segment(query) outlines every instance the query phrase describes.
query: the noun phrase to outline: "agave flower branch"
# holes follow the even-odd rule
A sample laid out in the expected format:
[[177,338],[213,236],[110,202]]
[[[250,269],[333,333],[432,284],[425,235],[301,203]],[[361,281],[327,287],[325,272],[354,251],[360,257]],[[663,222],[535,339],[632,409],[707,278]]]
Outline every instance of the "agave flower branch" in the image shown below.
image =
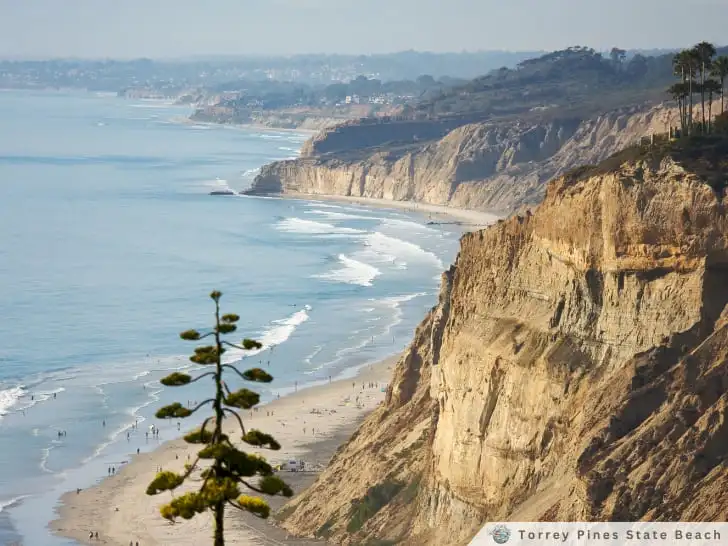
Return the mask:
[[[209,509],[214,515],[214,546],[224,546],[224,508],[229,505],[262,518],[269,517],[270,507],[262,498],[241,494],[241,485],[258,494],[292,496],[293,491],[273,470],[263,457],[238,449],[223,431],[223,424],[226,413],[235,418],[240,427],[242,443],[278,451],[281,446],[272,436],[254,429],[246,431],[243,421],[237,410],[254,408],[260,401],[259,394],[246,388],[232,391],[223,379],[223,372],[229,370],[247,382],[270,383],[274,377],[258,367],[241,372],[234,365],[221,363],[226,347],[247,351],[262,349],[262,344],[246,337],[239,345],[225,340],[221,337],[235,332],[240,317],[234,313],[220,315],[220,292],[215,291],[209,294],[215,305],[214,326],[212,330],[203,334],[193,329],[182,332],[180,336],[183,340],[196,341],[213,337],[213,344],[195,348],[190,360],[196,364],[214,366],[213,370],[193,378],[189,374],[175,372],[160,380],[163,385],[173,387],[184,386],[207,377],[212,378],[215,395],[190,409],[177,402],[160,408],[156,413],[157,418],[176,419],[189,417],[205,406],[212,405],[213,414],[205,419],[200,427],[184,436],[186,443],[203,445],[193,463],[185,465],[185,472],[180,474],[170,471],[159,472],[147,488],[147,494],[155,495],[165,491],[173,492],[185,482],[203,459],[209,465],[201,471],[203,481],[201,488],[177,496],[160,508],[161,516],[173,522],[179,517],[189,519]],[[207,429],[213,423],[212,430]]]

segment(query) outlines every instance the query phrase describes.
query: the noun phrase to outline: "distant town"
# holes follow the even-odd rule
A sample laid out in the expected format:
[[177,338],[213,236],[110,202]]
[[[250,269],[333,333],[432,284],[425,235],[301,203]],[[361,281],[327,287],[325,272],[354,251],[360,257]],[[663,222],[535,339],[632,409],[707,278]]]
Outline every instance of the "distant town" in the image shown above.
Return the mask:
[[[191,121],[232,124],[256,124],[274,127],[318,129],[350,119],[398,116],[409,104],[435,102],[449,89],[456,89],[479,76],[525,65],[528,59],[538,58],[542,52],[491,52],[433,53],[408,51],[397,53],[365,56],[319,55],[301,55],[289,57],[211,58],[176,60],[80,60],[74,59],[36,60],[0,60],[0,89],[80,89],[96,92],[109,92],[128,99],[166,100],[189,105],[194,109]],[[628,58],[636,53],[619,50]]]

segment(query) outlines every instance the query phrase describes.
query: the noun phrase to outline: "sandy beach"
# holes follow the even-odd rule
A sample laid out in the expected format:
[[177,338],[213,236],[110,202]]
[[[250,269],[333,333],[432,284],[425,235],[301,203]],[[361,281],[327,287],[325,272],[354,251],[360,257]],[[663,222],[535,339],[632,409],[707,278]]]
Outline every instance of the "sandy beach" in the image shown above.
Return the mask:
[[[196,546],[211,542],[212,522],[208,512],[188,521],[180,520],[173,525],[159,516],[159,506],[170,501],[171,495],[167,493],[156,496],[146,496],[145,489],[159,468],[181,472],[185,464],[200,448],[178,439],[166,442],[154,451],[133,456],[131,462],[93,487],[77,492],[68,492],[61,499],[57,519],[48,524],[53,533],[76,540],[84,544],[105,544],[123,546],[138,542],[140,546],[165,545]],[[364,417],[385,398],[382,390],[390,379],[396,357],[360,369],[356,377],[304,389],[261,406],[254,412],[242,412],[246,428],[257,428],[273,435],[282,445],[281,451],[259,450],[243,444],[245,450],[263,453],[273,466],[291,459],[304,460],[308,468],[319,469],[326,465],[335,451],[351,434]],[[226,545],[273,544],[307,545],[317,542],[292,538],[268,520],[261,520],[231,508],[226,514]],[[298,494],[312,483],[318,471],[282,472],[282,476]],[[200,486],[199,473],[194,473],[188,482],[174,493],[178,494]],[[229,420],[224,424],[232,439],[240,436],[238,423]],[[288,498],[269,499],[273,511],[281,507]],[[89,539],[90,531],[98,533],[99,539]]]
[[456,223],[472,228],[484,228],[498,221],[502,217],[488,212],[437,205],[411,201],[398,201],[385,199],[323,194],[311,194],[288,192],[278,195],[283,198],[300,199],[311,201],[322,201],[344,203],[351,203],[365,206],[369,208],[397,209],[424,214],[431,216],[431,221],[439,224]]

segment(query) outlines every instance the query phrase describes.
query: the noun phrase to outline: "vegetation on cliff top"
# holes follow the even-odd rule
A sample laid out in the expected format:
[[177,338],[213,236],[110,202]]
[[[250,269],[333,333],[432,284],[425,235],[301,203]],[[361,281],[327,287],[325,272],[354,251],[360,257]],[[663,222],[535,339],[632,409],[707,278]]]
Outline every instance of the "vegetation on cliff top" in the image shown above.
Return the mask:
[[576,46],[522,62],[514,69],[501,68],[466,84],[449,89],[427,99],[406,112],[413,117],[424,117],[486,113],[494,116],[553,110],[557,111],[577,107],[591,112],[664,98],[664,89],[673,79],[673,54],[650,57],[636,55],[627,61],[623,51],[615,48],[610,56],[606,57],[590,48]]
[[[721,95],[721,114],[725,113],[724,94],[725,82],[728,75],[728,56],[720,56],[715,58],[717,51],[714,45],[708,42],[701,42],[690,49],[684,50],[675,55],[673,59],[674,74],[679,77],[680,81],[672,85],[668,90],[678,105],[680,116],[680,135],[687,136],[698,134],[708,134],[712,132],[712,105],[714,95]],[[698,121],[694,119],[694,103],[697,105],[696,94],[700,101],[700,115]]]
[[687,170],[697,175],[717,193],[721,194],[728,186],[728,112],[716,117],[714,122],[715,132],[709,135],[698,135],[687,138],[670,139],[664,134],[652,141],[645,141],[626,148],[611,156],[597,165],[584,165],[570,171],[563,176],[569,185],[595,176],[604,175],[616,171],[624,164],[645,161],[656,164],[668,157]]

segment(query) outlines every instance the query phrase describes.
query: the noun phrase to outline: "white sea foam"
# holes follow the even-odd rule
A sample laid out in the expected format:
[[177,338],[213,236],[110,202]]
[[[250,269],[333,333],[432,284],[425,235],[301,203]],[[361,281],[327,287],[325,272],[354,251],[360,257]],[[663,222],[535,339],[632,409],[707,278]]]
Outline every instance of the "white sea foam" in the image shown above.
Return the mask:
[[25,498],[29,497],[29,495],[21,495],[10,499],[0,500],[0,513],[7,509],[11,508],[19,504]]
[[54,472],[47,467],[47,463],[50,455],[51,450],[55,449],[55,445],[51,445],[53,446],[47,447],[42,449],[42,454],[40,463],[39,468],[43,471],[50,474],[54,474]]
[[[416,298],[428,295],[427,293],[421,292],[417,293],[381,298],[370,298],[369,301],[376,307],[368,307],[363,309],[364,312],[373,312],[380,308],[384,307],[392,311],[391,316],[391,320],[386,324],[382,326],[375,324],[363,330],[355,331],[359,334],[366,332],[374,335],[369,335],[361,336],[359,342],[336,351],[335,358],[329,361],[325,362],[314,368],[302,373],[310,375],[322,369],[334,366],[341,362],[350,355],[356,353],[368,345],[372,344],[377,337],[388,336],[393,328],[403,321],[403,317],[402,304],[410,301]],[[365,320],[368,323],[378,323],[385,317],[380,316]],[[359,336],[353,335],[348,339],[354,339]]]
[[167,108],[174,105],[172,102],[164,101],[155,101],[151,99],[140,99],[143,100],[147,100],[151,103],[143,104],[133,104],[129,106],[137,108],[154,108],[156,109]]
[[398,259],[408,258],[406,260],[421,262],[426,262],[444,270],[444,264],[435,254],[427,250],[416,244],[386,235],[380,232],[369,233],[365,238],[365,244],[378,254],[386,256],[394,256]]
[[327,210],[313,209],[304,211],[305,214],[313,214],[326,217],[327,218],[335,220],[359,219],[370,220],[387,220],[382,217],[359,214],[353,214]]
[[236,193],[230,186],[228,181],[220,178],[216,178],[215,180],[210,180],[205,182],[205,186],[210,189],[216,191],[228,191]]
[[385,218],[383,222],[384,226],[389,227],[396,229],[400,229],[408,231],[415,230],[420,232],[424,232],[439,233],[438,231],[424,224],[413,221],[408,220],[404,220],[389,218]]
[[260,171],[260,167],[256,167],[258,168],[249,169],[241,173],[242,178],[248,178],[253,177],[259,173]]
[[23,386],[19,385],[5,390],[0,390],[0,421],[3,415],[7,414],[9,409],[16,404],[25,393]]
[[108,401],[109,397],[105,391],[102,387],[102,385],[114,384],[118,382],[109,382],[105,383],[96,385],[92,385],[91,388],[97,392],[102,398],[102,405],[104,408],[108,408]]
[[346,207],[339,205],[334,205],[332,204],[319,201],[310,201],[308,205],[309,206],[314,206],[314,205],[320,208],[342,209],[346,208]]
[[310,354],[304,358],[304,362],[305,362],[310,365],[311,364],[313,359],[323,350],[323,345],[317,345],[314,349],[314,351]]
[[419,297],[426,296],[428,293],[421,292],[417,293],[387,297],[379,299],[371,299],[369,300],[378,305],[384,306],[392,310],[393,312],[391,321],[384,327],[382,335],[388,335],[394,327],[401,323],[403,319],[403,313],[401,307],[402,304]]
[[24,410],[29,409],[39,403],[45,402],[51,398],[55,394],[59,394],[67,390],[63,387],[60,387],[50,391],[42,391],[33,393],[30,400],[27,400],[27,394],[26,397],[27,403],[20,409]]
[[331,224],[293,217],[283,219],[276,225],[276,229],[283,232],[300,234],[317,235],[353,235],[366,233],[362,230],[343,227],[338,227]]
[[263,344],[263,348],[269,348],[283,343],[288,340],[298,326],[310,319],[308,312],[311,310],[311,306],[305,304],[304,308],[294,313],[287,318],[273,321],[271,327],[259,337],[258,341]]
[[424,292],[420,292],[411,294],[382,298],[378,300],[369,300],[372,301],[376,301],[385,305],[392,308],[398,308],[402,304],[410,301],[416,298],[428,295],[428,294]]
[[381,271],[375,267],[368,264],[340,254],[337,258],[343,267],[321,274],[315,275],[313,277],[343,283],[364,286],[372,286],[374,279],[381,274]]
[[255,339],[263,345],[261,349],[245,351],[234,349],[228,349],[224,356],[223,361],[228,364],[239,360],[245,357],[253,356],[283,343],[289,339],[296,329],[310,318],[308,313],[312,308],[308,305],[304,305],[303,309],[295,312],[287,318],[275,320],[271,322],[269,328]]

